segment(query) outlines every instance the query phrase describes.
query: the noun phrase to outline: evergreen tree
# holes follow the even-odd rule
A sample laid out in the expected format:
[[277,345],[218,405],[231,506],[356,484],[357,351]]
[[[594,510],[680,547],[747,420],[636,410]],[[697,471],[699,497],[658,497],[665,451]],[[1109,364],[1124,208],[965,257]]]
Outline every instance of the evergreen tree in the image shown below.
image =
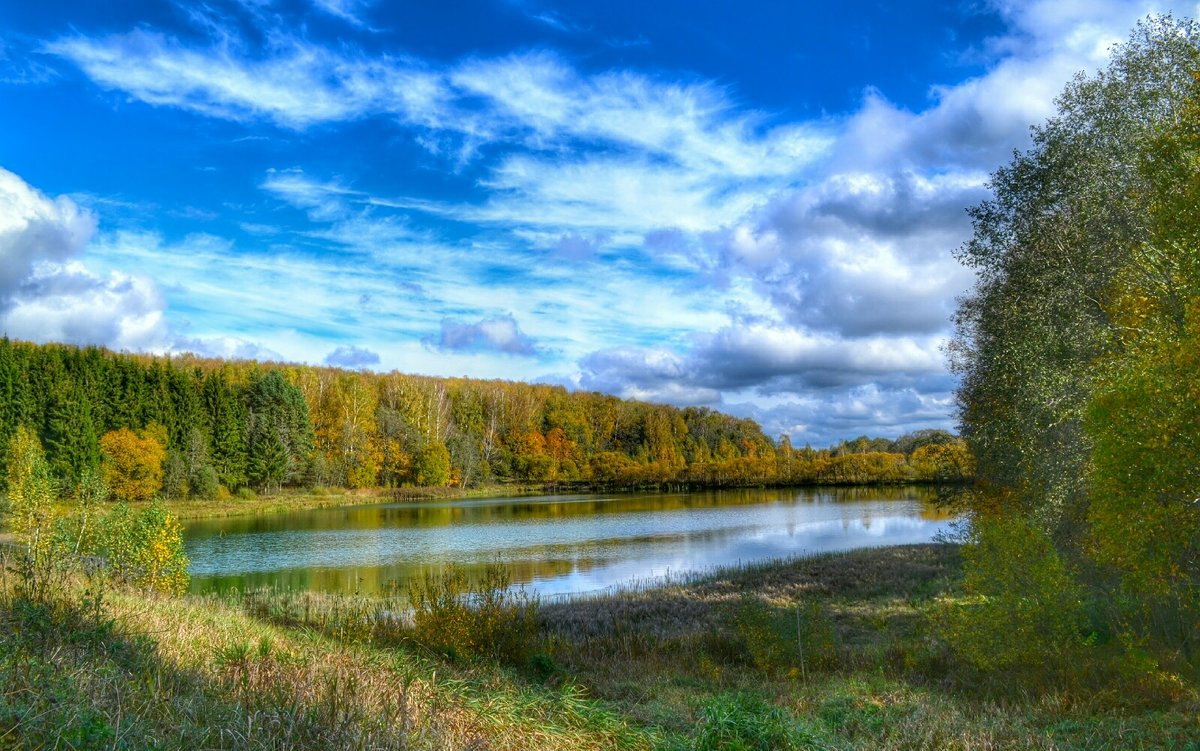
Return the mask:
[[246,415],[240,399],[231,384],[228,369],[208,374],[204,379],[202,389],[202,403],[211,427],[210,460],[220,483],[231,489],[236,489],[247,482],[247,452]]
[[65,380],[55,385],[48,404],[45,434],[45,444],[50,467],[54,474],[72,484],[76,483],[85,472],[95,471],[100,464],[99,434],[92,416],[91,401],[74,380]]
[[[262,485],[274,483],[296,484],[304,480],[312,457],[314,442],[313,431],[303,393],[287,381],[279,371],[273,370],[264,375],[254,374],[246,393],[247,435],[251,479]],[[275,474],[279,453],[283,458],[283,476],[276,479]]]

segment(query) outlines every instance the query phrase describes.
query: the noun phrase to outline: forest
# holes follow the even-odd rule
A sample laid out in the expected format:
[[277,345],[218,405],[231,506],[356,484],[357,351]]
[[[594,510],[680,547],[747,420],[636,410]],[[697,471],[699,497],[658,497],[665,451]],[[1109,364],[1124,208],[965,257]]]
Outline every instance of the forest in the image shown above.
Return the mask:
[[101,349],[17,342],[0,339],[0,445],[7,445],[22,425],[41,441],[51,471],[66,488],[102,468],[132,463],[159,480],[128,487],[107,471],[107,482],[125,500],[144,500],[159,493],[170,499],[212,498],[246,489],[265,493],[285,487],[395,488],[406,486],[475,486],[506,482],[639,486],[668,484],[714,486],[820,483],[837,484],[961,480],[971,475],[972,463],[963,443],[944,431],[924,430],[895,440],[859,438],[827,449],[793,448],[787,436],[773,442],[753,420],[739,419],[702,407],[676,408],[544,385],[345,370],[323,367],[114,353]]

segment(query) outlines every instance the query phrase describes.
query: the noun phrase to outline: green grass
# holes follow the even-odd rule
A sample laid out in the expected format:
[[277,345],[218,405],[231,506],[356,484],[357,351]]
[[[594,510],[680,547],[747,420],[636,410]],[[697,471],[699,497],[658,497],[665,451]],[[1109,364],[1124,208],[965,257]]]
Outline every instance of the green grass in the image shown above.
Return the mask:
[[402,601],[351,596],[261,592],[235,597],[154,598],[131,592],[110,591],[100,607],[85,607],[78,590],[61,593],[54,613],[24,603],[13,594],[11,575],[0,591],[0,748],[110,748],[747,749],[1045,749],[1175,749],[1200,751],[1200,701],[1194,686],[1182,684],[1169,696],[1140,697],[1121,684],[1015,686],[1002,677],[973,674],[955,662],[933,625],[939,601],[956,596],[962,561],[954,545],[923,545],[879,549],[734,568],[606,595],[540,605],[540,629],[528,653],[509,665],[428,648],[402,612]]
[[0,748],[128,748],[529,749],[645,749],[653,738],[567,684],[552,688],[530,683],[489,666],[453,666],[413,651],[336,638],[309,628],[279,628],[212,599],[158,598],[111,592],[101,614],[56,614],[52,619],[10,596],[4,600],[0,632]]

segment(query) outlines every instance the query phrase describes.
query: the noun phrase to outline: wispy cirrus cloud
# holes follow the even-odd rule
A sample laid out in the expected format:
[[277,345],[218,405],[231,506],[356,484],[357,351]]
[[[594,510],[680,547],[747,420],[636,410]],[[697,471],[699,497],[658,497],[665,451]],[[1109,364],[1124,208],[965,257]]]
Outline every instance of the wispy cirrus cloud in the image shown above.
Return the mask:
[[138,28],[127,33],[96,38],[79,35],[57,39],[44,45],[47,52],[72,61],[100,86],[124,92],[150,105],[179,107],[208,116],[243,122],[264,118],[284,128],[301,129],[321,123],[352,120],[375,114],[393,114],[412,117],[437,111],[438,77],[391,58],[369,59],[359,55],[348,55],[293,37],[275,34],[267,49],[254,54],[243,41],[228,32],[210,47],[193,47],[173,36]]
[[365,19],[365,15],[373,3],[369,0],[313,0],[313,7],[358,29],[371,30],[370,26]]

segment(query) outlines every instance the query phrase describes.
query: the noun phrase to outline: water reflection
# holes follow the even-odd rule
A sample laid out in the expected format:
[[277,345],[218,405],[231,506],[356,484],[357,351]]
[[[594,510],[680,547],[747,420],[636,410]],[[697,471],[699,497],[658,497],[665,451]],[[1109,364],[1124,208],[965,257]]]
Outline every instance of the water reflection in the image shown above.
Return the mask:
[[938,504],[933,490],[920,487],[829,489],[747,489],[685,493],[651,493],[503,498],[453,502],[387,504],[195,522],[185,529],[185,544],[192,563],[192,590],[206,591],[265,586],[308,590],[377,592],[390,588],[405,589],[408,580],[456,563],[477,574],[490,562],[499,561],[509,566],[514,581],[542,594],[589,591],[665,574],[797,554],[926,541],[947,527],[955,515]]

